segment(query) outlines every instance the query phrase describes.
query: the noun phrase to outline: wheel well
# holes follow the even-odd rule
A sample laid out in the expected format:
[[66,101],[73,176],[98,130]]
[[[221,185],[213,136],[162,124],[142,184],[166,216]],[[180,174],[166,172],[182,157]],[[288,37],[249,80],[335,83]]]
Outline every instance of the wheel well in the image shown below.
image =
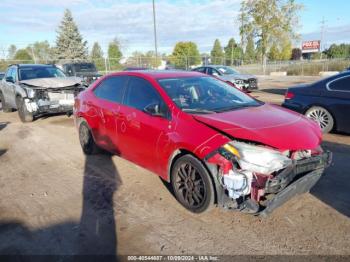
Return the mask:
[[305,115],[308,110],[313,107],[321,107],[327,110],[331,115],[333,119],[333,125],[334,123],[333,130],[336,130],[337,126],[337,121],[332,111],[333,110],[330,110],[328,106],[323,105],[319,104],[313,104],[309,106],[304,110],[303,115]]
[[216,181],[213,173],[205,162],[192,153],[192,152],[185,149],[179,149],[175,151],[170,161],[171,161],[168,170],[168,181],[166,182],[171,183],[172,181],[172,173],[173,167],[176,161],[180,158],[186,155],[190,155],[194,157],[202,163],[204,167],[207,171],[210,177],[211,181],[213,185],[214,193],[214,203],[217,204],[217,196]]

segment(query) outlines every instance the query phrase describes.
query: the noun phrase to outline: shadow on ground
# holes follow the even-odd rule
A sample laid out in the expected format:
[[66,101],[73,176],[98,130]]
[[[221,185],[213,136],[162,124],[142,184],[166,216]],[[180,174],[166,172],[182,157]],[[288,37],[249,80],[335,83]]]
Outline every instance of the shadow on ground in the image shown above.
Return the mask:
[[10,122],[0,122],[0,131],[7,127],[8,124],[10,124]]
[[262,92],[278,95],[283,95],[284,97],[286,90],[287,92],[287,89],[279,88],[269,88],[267,89],[263,89],[259,90]]
[[315,196],[322,201],[335,209],[339,212],[349,217],[350,217],[350,146],[347,145],[329,142],[323,142],[323,148],[332,152],[333,152],[333,162],[331,166],[326,170],[324,175],[311,191],[311,194]]
[[[112,156],[107,154],[100,154],[102,155],[87,156],[85,162],[83,188],[82,193],[83,203],[80,221],[68,221],[36,230],[31,230],[21,221],[0,221],[0,255],[60,255],[58,256],[49,258],[50,261],[71,261],[61,255],[92,255],[96,257],[101,261],[115,261],[117,252],[117,242],[113,195],[121,183],[119,173],[112,160]],[[49,261],[46,257],[36,257],[32,260]],[[91,261],[89,257],[84,257],[78,261]],[[75,262],[77,257],[73,257]]]

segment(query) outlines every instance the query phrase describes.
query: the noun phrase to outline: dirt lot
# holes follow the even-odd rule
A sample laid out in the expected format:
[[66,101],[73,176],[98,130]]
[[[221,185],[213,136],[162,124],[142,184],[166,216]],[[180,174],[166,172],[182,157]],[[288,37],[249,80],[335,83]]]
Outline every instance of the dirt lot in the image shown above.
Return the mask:
[[[350,136],[335,134],[325,136],[324,147],[334,152],[334,164],[310,193],[290,201],[265,219],[235,212],[215,209],[208,213],[200,215],[191,214],[181,207],[157,176],[122,159],[105,155],[86,157],[82,154],[72,119],[65,116],[58,116],[43,118],[29,124],[20,123],[16,112],[7,114],[0,112],[0,254],[11,254],[15,253],[28,254],[119,254],[123,255],[140,254],[244,254],[264,255],[269,254],[335,254],[350,255]],[[293,79],[286,80],[266,78],[260,80],[263,90],[252,94],[262,100],[277,103],[283,99],[280,88],[305,81],[311,81],[315,78]]]

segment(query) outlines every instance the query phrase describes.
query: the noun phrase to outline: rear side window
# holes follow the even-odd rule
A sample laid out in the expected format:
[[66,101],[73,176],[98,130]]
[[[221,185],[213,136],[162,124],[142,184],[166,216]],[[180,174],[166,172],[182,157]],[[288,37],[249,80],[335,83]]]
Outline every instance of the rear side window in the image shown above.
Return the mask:
[[194,70],[201,73],[205,73],[206,69],[205,67],[201,67]]
[[332,91],[350,91],[350,76],[346,76],[339,78],[332,81],[328,84],[328,88]]
[[102,81],[93,91],[95,95],[99,98],[107,100],[113,102],[120,103],[122,102],[123,92],[125,86],[127,82],[128,78],[127,76],[112,76]]
[[125,104],[129,106],[137,109],[141,111],[148,105],[155,103],[161,104],[162,100],[157,92],[149,82],[141,78],[135,77],[130,77],[130,80],[128,86],[128,91],[127,91]]

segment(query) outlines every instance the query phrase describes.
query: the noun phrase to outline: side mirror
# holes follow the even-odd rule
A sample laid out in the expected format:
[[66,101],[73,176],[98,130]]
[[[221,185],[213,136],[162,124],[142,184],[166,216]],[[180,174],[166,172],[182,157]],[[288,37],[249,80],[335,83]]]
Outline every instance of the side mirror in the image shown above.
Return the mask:
[[15,82],[13,77],[12,76],[8,76],[7,78],[6,76],[6,82],[9,82],[14,83]]
[[215,76],[219,76],[220,74],[216,72],[212,72],[214,73],[211,75]]
[[165,116],[164,112],[161,112],[161,111],[159,103],[152,103],[144,107],[143,111],[148,114],[154,116],[161,116],[161,117]]

